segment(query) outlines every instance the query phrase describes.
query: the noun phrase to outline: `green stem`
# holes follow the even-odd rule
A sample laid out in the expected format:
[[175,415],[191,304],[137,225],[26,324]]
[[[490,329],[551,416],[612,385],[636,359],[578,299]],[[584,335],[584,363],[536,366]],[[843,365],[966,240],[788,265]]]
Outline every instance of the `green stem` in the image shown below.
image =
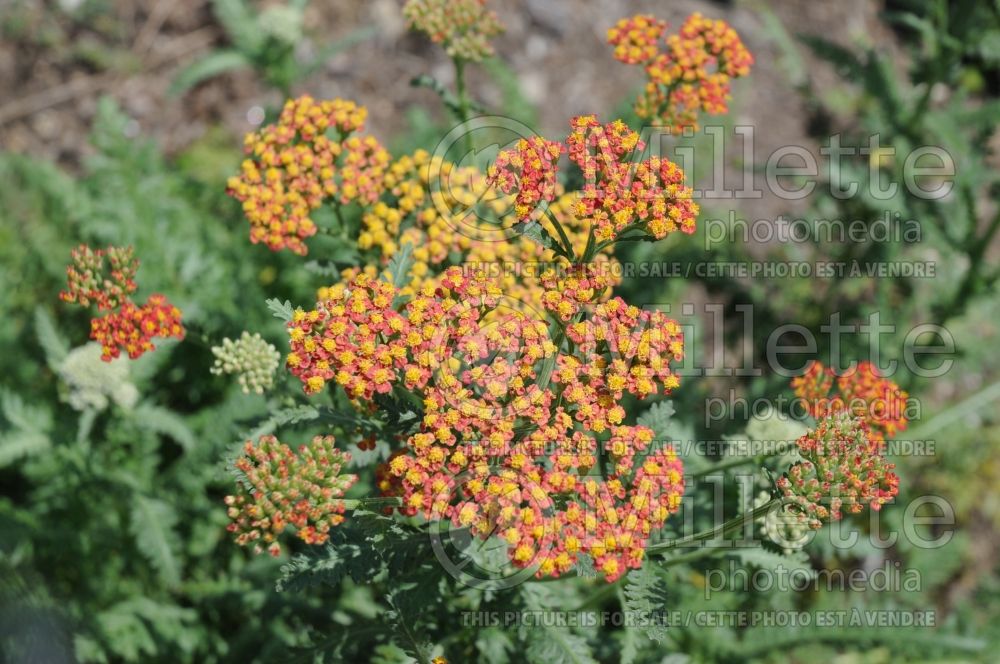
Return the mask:
[[717,472],[723,471],[747,465],[760,464],[765,457],[740,457],[716,463],[711,467],[691,474],[691,479],[699,479]]
[[345,510],[354,510],[365,509],[371,507],[401,506],[402,502],[400,498],[396,497],[367,497],[369,498],[351,499],[347,499],[343,500]]
[[735,517],[718,526],[692,535],[668,542],[653,545],[647,548],[647,552],[652,553],[670,550],[721,537],[732,531],[743,527],[747,522],[751,522],[763,516],[780,503],[780,499],[772,499],[763,505]]
[[[465,60],[457,56],[453,58],[455,73],[456,96],[458,100],[459,120],[463,125],[467,124],[470,118],[470,102],[465,83]],[[474,146],[471,134],[467,127],[463,137],[466,156],[474,153]]]

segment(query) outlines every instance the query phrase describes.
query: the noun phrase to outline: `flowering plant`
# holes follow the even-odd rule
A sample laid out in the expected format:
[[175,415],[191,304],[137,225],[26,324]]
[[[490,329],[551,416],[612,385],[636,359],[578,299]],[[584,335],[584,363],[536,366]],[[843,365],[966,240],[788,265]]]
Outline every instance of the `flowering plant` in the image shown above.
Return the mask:
[[[905,393],[868,362],[838,376],[815,361],[791,384],[814,425],[796,440],[794,458],[752,509],[714,528],[680,537],[672,520],[699,476],[765,461],[757,457],[691,471],[663,423],[666,401],[633,418],[625,405],[660,399],[678,390],[687,341],[681,325],[662,311],[641,308],[614,292],[622,280],[616,251],[624,242],[682,241],[696,231],[700,209],[684,169],[667,157],[649,154],[641,134],[620,119],[602,123],[594,114],[572,117],[566,137],[521,136],[484,168],[421,150],[395,157],[365,130],[366,108],[348,99],[317,100],[305,95],[287,101],[273,122],[246,137],[241,169],[225,186],[250,225],[250,242],[303,257],[331,238],[359,259],[320,267],[328,281],[308,306],[269,300],[288,337],[283,365],[309,401],[275,411],[231,456],[237,489],[224,500],[235,542],[280,558],[287,548],[306,548],[286,568],[282,584],[295,585],[312,576],[370,578],[406,567],[406,550],[417,537],[439,538],[444,531],[498,546],[503,559],[492,581],[597,576],[611,589],[627,577],[626,602],[642,603],[658,590],[658,571],[685,559],[677,550],[728,534],[774,511],[812,529],[867,507],[876,512],[897,495],[899,480],[884,452],[885,439],[906,427]],[[616,59],[644,67],[648,80],[635,112],[672,131],[695,127],[700,114],[727,113],[731,80],[748,74],[754,60],[730,25],[694,14],[668,38],[664,21],[641,15],[621,20],[606,33]],[[185,337],[179,310],[158,294],[139,307],[131,301],[138,264],[130,249],[83,247],[73,252],[64,300],[111,313],[92,321],[92,336],[109,362],[124,350],[133,360],[153,348],[153,337]],[[457,117],[467,121],[472,107],[463,87],[463,66],[492,54],[488,40],[502,28],[483,2],[411,2],[404,9],[410,24],[443,45],[456,65]],[[237,374],[242,392],[260,395],[275,388],[280,352],[255,333],[213,346],[213,375]],[[310,442],[293,449],[273,435],[276,427],[301,421],[322,428]],[[539,269],[510,271],[495,266],[528,264]],[[448,571],[459,580],[470,557]]]

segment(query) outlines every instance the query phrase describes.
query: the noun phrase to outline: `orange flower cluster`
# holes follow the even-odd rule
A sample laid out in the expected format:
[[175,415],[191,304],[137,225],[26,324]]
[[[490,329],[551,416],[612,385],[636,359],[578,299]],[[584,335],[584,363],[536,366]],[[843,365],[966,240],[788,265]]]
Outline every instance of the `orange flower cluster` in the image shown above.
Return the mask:
[[556,178],[558,157],[566,150],[562,144],[536,136],[518,140],[515,148],[501,152],[497,157],[491,169],[500,190],[509,194],[516,191],[515,214],[519,220],[537,218],[540,214],[540,203],[554,200],[557,189]]
[[[882,376],[876,366],[868,361],[859,362],[852,368],[837,376],[831,368],[824,367],[819,361],[812,361],[802,376],[792,379],[793,390],[811,416],[818,419],[840,411],[848,411],[865,422],[875,440],[882,441],[887,437],[891,438],[908,425],[906,413],[908,394],[892,381]],[[838,392],[829,396],[835,381]]]
[[637,15],[620,19],[615,26],[609,29],[607,35],[608,43],[614,46],[614,58],[626,64],[642,64],[650,61],[659,54],[659,41],[667,27],[667,23],[650,15]]
[[[93,302],[100,311],[109,311],[119,306],[138,288],[134,280],[139,264],[131,247],[111,247],[95,250],[85,245],[81,245],[71,251],[72,264],[67,267],[68,288],[60,293],[60,299],[66,302],[79,304],[85,307]],[[104,258],[108,259],[110,272],[105,274]]]
[[682,24],[678,34],[668,36],[660,48],[658,42],[666,27],[665,23],[644,14],[621,20],[608,31],[608,41],[615,49],[615,58],[627,64],[642,64],[648,77],[645,89],[636,104],[636,111],[643,119],[649,119],[678,131],[688,128],[696,129],[699,111],[714,115],[728,112],[731,80],[748,74],[754,60],[733,28],[721,20],[708,19],[695,12]]
[[841,520],[843,512],[859,513],[866,504],[873,510],[878,510],[898,494],[899,477],[893,472],[894,465],[886,460],[881,442],[873,437],[865,421],[843,410],[822,418],[816,428],[803,436],[797,442],[798,451],[804,460],[792,466],[786,475],[777,481],[777,488],[782,491],[786,500],[800,509],[803,521],[816,530],[827,520]]
[[693,200],[693,190],[684,184],[684,173],[675,163],[659,157],[653,157],[634,163],[629,156],[645,147],[638,135],[619,120],[601,125],[593,115],[574,118],[571,122],[571,132],[563,145],[542,139],[533,142],[522,140],[515,149],[501,153],[490,169],[490,178],[504,194],[516,193],[515,217],[522,221],[538,218],[540,204],[555,199],[556,157],[564,150],[583,173],[584,186],[576,195],[573,213],[591,227],[598,242],[609,242],[628,231],[638,230],[658,240],[677,230],[689,234],[694,232],[699,207]]
[[254,243],[264,242],[273,251],[288,249],[300,255],[308,253],[304,240],[318,231],[310,215],[328,199],[343,204],[355,201],[365,204],[375,203],[382,191],[382,178],[390,160],[389,154],[373,136],[359,137],[353,133],[362,130],[367,111],[353,102],[340,99],[317,102],[307,95],[287,102],[277,122],[246,136],[245,150],[249,157],[243,161],[241,175],[229,179],[227,192],[242,203],[243,211],[251,225],[250,239]]
[[102,360],[109,361],[118,358],[124,349],[130,359],[136,359],[146,352],[155,349],[153,338],[172,338],[183,339],[185,335],[180,310],[168,302],[164,295],[152,294],[144,305],[138,306],[127,299],[118,310],[91,320],[91,338],[102,345]]
[[343,522],[343,495],[357,480],[357,475],[342,474],[350,460],[350,454],[336,448],[333,436],[316,436],[309,444],[300,446],[296,452],[273,436],[262,436],[255,445],[252,441],[245,442],[244,453],[234,465],[246,477],[245,493],[226,496],[225,501],[231,521],[228,530],[236,534],[236,542],[241,545],[253,545],[255,552],[260,553],[266,548],[271,555],[278,556],[281,550],[277,539],[289,525],[294,528],[298,537],[308,544],[320,544],[327,541],[330,528]]
[[494,54],[494,50],[489,39],[503,32],[504,27],[494,12],[486,9],[486,0],[408,0],[402,9],[410,27],[425,33],[433,42],[442,44],[449,56],[465,60],[479,61]]
[[[102,345],[102,359],[109,362],[119,357],[123,349],[132,360],[155,348],[153,338],[184,338],[185,333],[181,320],[181,312],[162,295],[152,294],[143,305],[136,305],[128,296],[137,289],[135,277],[139,264],[131,248],[111,247],[94,250],[84,244],[72,251],[73,264],[67,268],[68,286],[60,295],[61,300],[86,306],[95,303],[99,311],[109,311],[105,315],[91,320],[91,338]],[[105,274],[104,257],[110,263],[110,272]]]
[[[495,196],[485,176],[475,168],[460,168],[438,158],[432,159],[426,151],[418,150],[414,154],[401,157],[389,167],[385,177],[386,190],[383,199],[363,213],[358,246],[363,251],[378,251],[375,263],[384,264],[399,253],[403,245],[409,244],[413,261],[402,295],[411,296],[428,283],[437,284],[446,268],[453,265],[456,257],[470,269],[481,269],[491,273],[505,296],[505,305],[539,317],[544,316],[540,275],[550,267],[557,271],[570,270],[568,261],[523,235],[507,238],[496,223],[513,204],[510,196]],[[556,196],[538,222],[550,238],[558,235],[553,222],[559,223],[579,256],[587,247],[589,222],[572,214],[576,194],[560,193],[557,185]],[[592,257],[610,288],[621,281],[621,266],[611,255],[611,247],[606,247]],[[346,283],[362,271],[357,268],[349,268],[340,274]],[[336,291],[336,287],[320,289],[319,299],[324,300]],[[374,264],[364,269],[373,278],[380,272]],[[598,300],[610,296],[609,289]]]
[[455,336],[467,332],[478,316],[478,307],[495,306],[500,296],[499,288],[476,275],[466,276],[458,266],[447,269],[437,289],[428,284],[398,312],[392,307],[398,292],[394,286],[363,273],[356,276],[345,289],[338,289],[330,299],[320,302],[313,311],[296,311],[289,325],[291,351],[286,361],[292,373],[303,381],[306,393],[319,392],[329,380],[341,386],[351,398],[371,399],[375,393],[389,393],[397,383],[416,390],[427,384],[432,372],[440,367]]

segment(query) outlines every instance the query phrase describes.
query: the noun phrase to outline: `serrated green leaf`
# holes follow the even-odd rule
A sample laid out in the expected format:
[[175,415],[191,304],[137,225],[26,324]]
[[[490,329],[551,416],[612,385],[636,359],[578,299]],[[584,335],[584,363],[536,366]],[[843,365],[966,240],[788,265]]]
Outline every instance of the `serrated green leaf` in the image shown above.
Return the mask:
[[409,242],[404,242],[397,253],[390,260],[388,266],[388,281],[398,289],[404,287],[408,282],[409,272],[414,262],[413,253],[413,245]]
[[144,429],[159,434],[168,436],[177,442],[185,451],[190,452],[198,445],[194,434],[181,416],[165,408],[146,403],[134,409],[132,414],[137,424]]
[[290,322],[292,319],[294,314],[294,310],[289,300],[282,301],[276,298],[271,298],[266,300],[266,305],[275,317],[286,322]]
[[652,404],[648,410],[637,418],[637,423],[652,430],[657,438],[671,438],[670,433],[673,428],[675,423],[673,417],[676,412],[672,402],[668,400]]
[[48,311],[40,306],[35,309],[34,317],[36,337],[45,354],[47,365],[56,371],[69,352],[69,345],[57,330]]
[[213,0],[212,7],[216,18],[223,27],[227,36],[238,50],[243,53],[249,55],[256,53],[262,48],[265,39],[254,15],[243,0]]
[[47,435],[37,432],[17,430],[0,435],[0,469],[24,458],[38,455],[49,450],[51,446],[51,442]]
[[170,505],[162,501],[137,494],[133,499],[130,527],[138,549],[157,570],[163,582],[169,587],[176,587],[180,582],[181,573],[179,561],[175,551],[176,535],[173,529],[177,521],[177,516]]
[[[647,561],[640,569],[629,571],[623,591],[625,602],[625,610],[639,616],[652,617],[665,612],[669,601],[668,589],[664,580],[654,568],[655,562]],[[648,625],[643,629],[647,637],[654,641],[659,642],[666,638],[666,625],[659,623],[655,620],[650,620]]]
[[765,548],[757,546],[753,547],[740,548],[732,550],[731,554],[745,564],[761,569],[775,571],[781,569],[790,573],[803,574],[813,580],[818,574],[809,561],[808,556],[803,550],[788,554],[783,554],[771,551]]
[[204,81],[229,71],[237,69],[251,67],[253,63],[243,54],[234,50],[221,50],[210,54],[186,67],[176,76],[169,89],[169,93],[173,95],[180,95]]

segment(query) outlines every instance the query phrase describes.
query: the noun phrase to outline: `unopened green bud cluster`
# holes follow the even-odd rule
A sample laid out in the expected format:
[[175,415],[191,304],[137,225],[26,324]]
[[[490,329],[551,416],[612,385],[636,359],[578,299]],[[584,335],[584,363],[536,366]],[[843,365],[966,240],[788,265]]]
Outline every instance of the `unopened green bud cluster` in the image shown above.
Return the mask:
[[272,387],[274,374],[280,362],[280,354],[276,348],[257,335],[244,331],[238,340],[224,339],[222,345],[213,347],[212,351],[216,358],[211,372],[215,374],[237,374],[239,383],[244,393],[253,393],[261,394]]

